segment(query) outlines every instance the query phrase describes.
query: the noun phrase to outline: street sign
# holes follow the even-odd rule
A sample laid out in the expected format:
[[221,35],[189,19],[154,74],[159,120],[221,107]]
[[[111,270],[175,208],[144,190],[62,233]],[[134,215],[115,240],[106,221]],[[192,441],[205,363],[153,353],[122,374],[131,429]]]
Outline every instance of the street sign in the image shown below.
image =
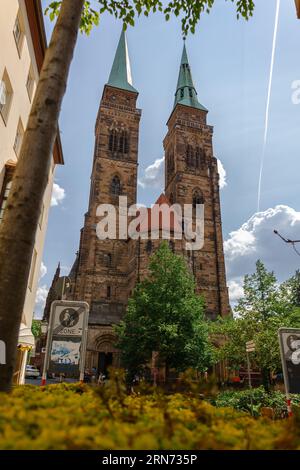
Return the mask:
[[255,352],[255,343],[252,339],[251,341],[246,342],[246,350],[247,354],[249,352]]
[[280,328],[278,332],[279,338],[281,356],[284,379],[287,396],[291,393],[300,394],[300,329],[290,328]]
[[48,331],[45,360],[44,363],[42,384],[46,381],[47,372],[83,380],[87,335],[89,309],[89,305],[85,302],[63,301],[54,301],[51,306],[50,318]]

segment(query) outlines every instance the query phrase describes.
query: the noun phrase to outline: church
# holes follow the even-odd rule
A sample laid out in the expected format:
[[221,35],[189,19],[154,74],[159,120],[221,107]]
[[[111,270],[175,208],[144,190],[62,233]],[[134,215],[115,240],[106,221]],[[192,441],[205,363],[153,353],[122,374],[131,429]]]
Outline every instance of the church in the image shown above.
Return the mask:
[[[104,88],[95,125],[95,142],[90,189],[89,204],[81,234],[78,254],[70,273],[70,286],[67,296],[68,300],[86,301],[90,307],[86,367],[105,373],[109,365],[119,366],[119,353],[115,348],[113,325],[120,321],[126,310],[127,302],[137,282],[146,275],[149,258],[161,242],[161,237],[154,240],[143,236],[137,238],[99,240],[95,228],[99,219],[96,213],[99,204],[113,204],[118,211],[120,195],[127,196],[128,207],[137,203],[138,150],[141,110],[137,107],[138,91],[133,87],[126,35],[122,31],[108,81]],[[207,124],[208,110],[200,103],[193,81],[185,44],[184,44],[174,102],[167,125],[167,132],[163,142],[165,159],[165,192],[158,198],[157,204],[204,205],[204,244],[201,250],[187,250],[182,239],[175,238],[175,231],[182,227],[171,226],[170,248],[185,258],[195,278],[197,291],[204,296],[206,317],[212,320],[230,313],[224,259],[217,161],[213,153],[213,127]],[[164,227],[159,225],[158,229],[161,235]]]

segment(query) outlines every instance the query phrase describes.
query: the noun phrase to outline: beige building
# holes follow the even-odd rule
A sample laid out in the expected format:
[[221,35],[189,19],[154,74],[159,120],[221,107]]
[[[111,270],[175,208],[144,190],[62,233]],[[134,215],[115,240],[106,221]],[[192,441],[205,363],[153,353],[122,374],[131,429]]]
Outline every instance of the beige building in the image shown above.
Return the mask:
[[[23,135],[26,127],[46,48],[46,41],[41,4],[40,0],[1,0],[0,33],[0,224],[2,220],[8,194],[20,151]],[[28,348],[33,342],[31,327],[44,243],[56,164],[63,164],[63,157],[59,137],[55,145],[48,183],[45,193],[36,239],[24,308],[19,343],[18,365],[14,380],[23,383]]]

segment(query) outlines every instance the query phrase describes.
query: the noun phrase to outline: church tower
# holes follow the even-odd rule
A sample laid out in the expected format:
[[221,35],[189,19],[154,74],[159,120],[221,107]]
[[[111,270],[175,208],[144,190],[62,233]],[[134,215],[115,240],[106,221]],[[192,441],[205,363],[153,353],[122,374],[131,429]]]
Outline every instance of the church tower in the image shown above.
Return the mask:
[[117,353],[114,349],[114,337],[111,325],[119,322],[125,310],[129,293],[135,283],[135,269],[129,265],[132,254],[129,249],[130,245],[126,239],[99,240],[96,233],[96,225],[99,221],[96,211],[99,204],[111,204],[115,206],[118,219],[119,196],[127,196],[129,205],[136,204],[139,125],[141,112],[136,106],[138,93],[132,84],[131,70],[125,33],[122,31],[108,81],[104,88],[95,127],[95,146],[92,171],[88,212],[85,215],[85,222],[81,234],[79,252],[72,270],[72,287],[68,299],[86,301],[90,306],[88,342],[87,367],[94,367],[103,371],[111,364],[117,364]]
[[207,124],[207,118],[208,110],[199,102],[196,89],[194,85],[185,45],[184,44],[175,96],[174,106],[167,124],[169,130],[164,140],[165,160],[165,192],[170,202],[180,204],[183,209],[183,204],[204,204],[204,247],[197,251],[191,251],[192,263],[198,292],[205,296],[207,317],[213,319],[219,315],[226,316],[230,311],[225,271],[219,192],[219,178],[216,158],[214,157],[212,140],[213,134],[213,128]]

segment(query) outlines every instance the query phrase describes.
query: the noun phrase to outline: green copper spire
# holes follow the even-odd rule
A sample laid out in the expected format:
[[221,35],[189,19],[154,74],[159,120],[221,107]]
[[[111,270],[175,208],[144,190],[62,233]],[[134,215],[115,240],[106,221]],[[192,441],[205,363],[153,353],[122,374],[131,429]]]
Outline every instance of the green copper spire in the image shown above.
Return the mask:
[[185,43],[184,43],[178,80],[177,87],[175,95],[174,107],[179,104],[196,108],[206,111],[208,110],[199,103],[196,90],[194,86],[191,71],[188,60],[186,48]]
[[128,51],[127,41],[126,36],[124,31],[122,30],[117,49],[112,67],[109,78],[108,83],[110,86],[130,91],[138,93],[137,91],[132,85],[132,80],[130,62]]

